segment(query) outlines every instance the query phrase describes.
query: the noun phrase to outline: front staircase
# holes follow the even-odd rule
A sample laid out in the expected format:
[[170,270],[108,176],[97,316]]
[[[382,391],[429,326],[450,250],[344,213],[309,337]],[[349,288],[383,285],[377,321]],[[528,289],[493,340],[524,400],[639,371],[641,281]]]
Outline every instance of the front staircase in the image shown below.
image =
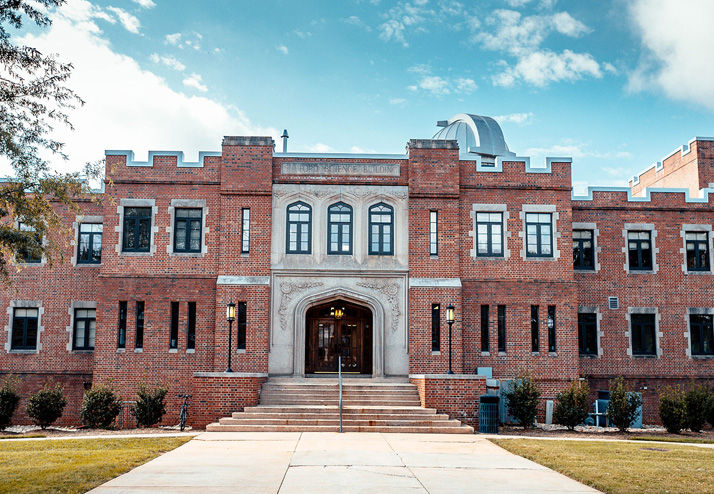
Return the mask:
[[[339,432],[339,390],[337,380],[328,378],[312,379],[272,378],[262,385],[260,404],[255,407],[246,407],[243,412],[234,412],[231,417],[219,419],[219,423],[208,424],[206,431],[245,432]],[[423,433],[474,433],[473,428],[451,419],[446,414],[437,414],[435,409],[421,408],[416,386],[407,382],[387,379],[381,380],[349,378],[343,380],[343,432],[400,432]]]

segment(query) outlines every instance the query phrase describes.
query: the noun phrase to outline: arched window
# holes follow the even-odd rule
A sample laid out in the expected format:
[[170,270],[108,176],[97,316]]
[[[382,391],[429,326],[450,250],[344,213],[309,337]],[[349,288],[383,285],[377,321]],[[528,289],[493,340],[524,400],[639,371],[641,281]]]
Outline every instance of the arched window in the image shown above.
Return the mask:
[[394,213],[392,207],[384,203],[379,203],[369,208],[369,255],[393,255],[394,251]]
[[352,207],[342,202],[331,205],[328,209],[328,254],[349,255],[353,254],[352,243],[352,222],[353,214]]
[[306,254],[311,254],[311,207],[307,204],[303,202],[297,202],[287,206],[287,253]]

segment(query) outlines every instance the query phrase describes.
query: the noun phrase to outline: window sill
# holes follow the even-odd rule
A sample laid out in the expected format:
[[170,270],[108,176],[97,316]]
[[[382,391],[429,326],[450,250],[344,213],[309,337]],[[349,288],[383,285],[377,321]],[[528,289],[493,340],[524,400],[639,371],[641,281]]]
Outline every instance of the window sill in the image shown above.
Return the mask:
[[238,354],[244,354],[246,353],[246,349],[236,349],[235,353]]
[[99,263],[77,262],[74,267],[91,268],[99,268],[101,267],[101,263]]
[[650,275],[655,274],[657,273],[653,270],[651,269],[647,270],[629,269],[625,272],[628,274],[641,274]]
[[441,351],[431,351],[431,355],[441,355]]
[[632,355],[632,358],[639,359],[655,359],[660,358],[656,355]]
[[480,355],[483,356],[489,356],[491,355],[490,352],[486,351],[481,351]]
[[504,356],[504,357],[508,355],[506,354],[508,353],[504,352],[499,351],[498,354],[498,356]]
[[580,269],[574,268],[573,270],[575,274],[581,274],[579,273],[586,274],[596,274],[598,270],[594,269]]
[[27,355],[32,354],[38,354],[40,350],[32,349],[12,349],[8,351],[8,353],[13,354]]
[[584,354],[580,353],[579,356],[581,358],[595,359],[599,357],[597,354]]
[[548,356],[555,357],[557,357],[557,352],[548,352]]
[[187,354],[191,354],[195,353],[195,349],[187,349],[186,352]]
[[189,258],[200,258],[204,257],[206,253],[204,252],[171,252],[168,257]]
[[135,348],[134,351],[134,353],[143,353],[143,348]]
[[478,255],[474,258],[477,260],[482,260],[480,259],[487,260],[494,260],[492,261],[499,260],[506,260],[505,256],[501,255]]
[[699,276],[703,275],[706,276],[710,276],[713,274],[712,271],[689,271],[689,270],[684,272],[685,275],[692,275]]
[[153,252],[149,251],[145,252],[127,252],[123,251],[118,255],[122,256],[133,257],[146,257],[153,256]]
[[170,348],[169,351],[170,354],[173,354],[178,353],[178,349],[176,348]]
[[709,360],[714,359],[714,355],[693,355],[690,357],[694,360]]
[[531,356],[540,356],[540,352],[538,351],[536,352],[531,352]]
[[126,352],[126,349],[124,348],[117,348],[116,351],[116,353],[118,353],[122,354]]
[[241,252],[241,257],[243,258],[247,258],[249,257],[249,253],[247,252]]
[[556,261],[559,259],[553,256],[526,256],[525,260],[528,261]]
[[95,350],[91,349],[83,349],[81,350],[73,350],[69,353],[72,354],[93,354]]
[[438,255],[432,255],[434,254],[430,255],[430,259],[433,260],[437,260],[439,259]]

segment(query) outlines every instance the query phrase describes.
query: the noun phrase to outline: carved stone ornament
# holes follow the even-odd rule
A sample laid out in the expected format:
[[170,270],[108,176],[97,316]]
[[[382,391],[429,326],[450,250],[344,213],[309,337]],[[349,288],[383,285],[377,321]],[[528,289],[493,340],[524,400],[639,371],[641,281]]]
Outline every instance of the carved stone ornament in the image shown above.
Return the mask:
[[385,295],[390,305],[391,313],[392,317],[391,326],[392,331],[397,331],[398,327],[398,319],[401,314],[397,296],[399,293],[399,285],[395,283],[383,283],[361,282],[356,285],[379,292]]
[[281,300],[280,306],[278,311],[281,322],[281,328],[284,332],[288,328],[286,315],[287,305],[295,293],[312,288],[323,285],[323,282],[317,282],[297,283],[285,282],[280,284]]

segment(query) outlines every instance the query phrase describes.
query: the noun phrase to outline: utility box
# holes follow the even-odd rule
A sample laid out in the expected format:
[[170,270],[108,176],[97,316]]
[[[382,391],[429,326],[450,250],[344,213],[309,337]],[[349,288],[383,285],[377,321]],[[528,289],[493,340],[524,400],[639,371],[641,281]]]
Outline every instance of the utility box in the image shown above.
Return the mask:
[[545,417],[545,424],[549,425],[553,423],[554,404],[554,400],[546,400]]
[[498,434],[499,416],[499,397],[491,395],[481,395],[479,399],[479,432],[481,433]]
[[508,401],[505,397],[505,393],[512,390],[515,380],[500,380],[500,401],[499,405],[500,423],[503,424],[517,424],[517,420],[508,413]]

